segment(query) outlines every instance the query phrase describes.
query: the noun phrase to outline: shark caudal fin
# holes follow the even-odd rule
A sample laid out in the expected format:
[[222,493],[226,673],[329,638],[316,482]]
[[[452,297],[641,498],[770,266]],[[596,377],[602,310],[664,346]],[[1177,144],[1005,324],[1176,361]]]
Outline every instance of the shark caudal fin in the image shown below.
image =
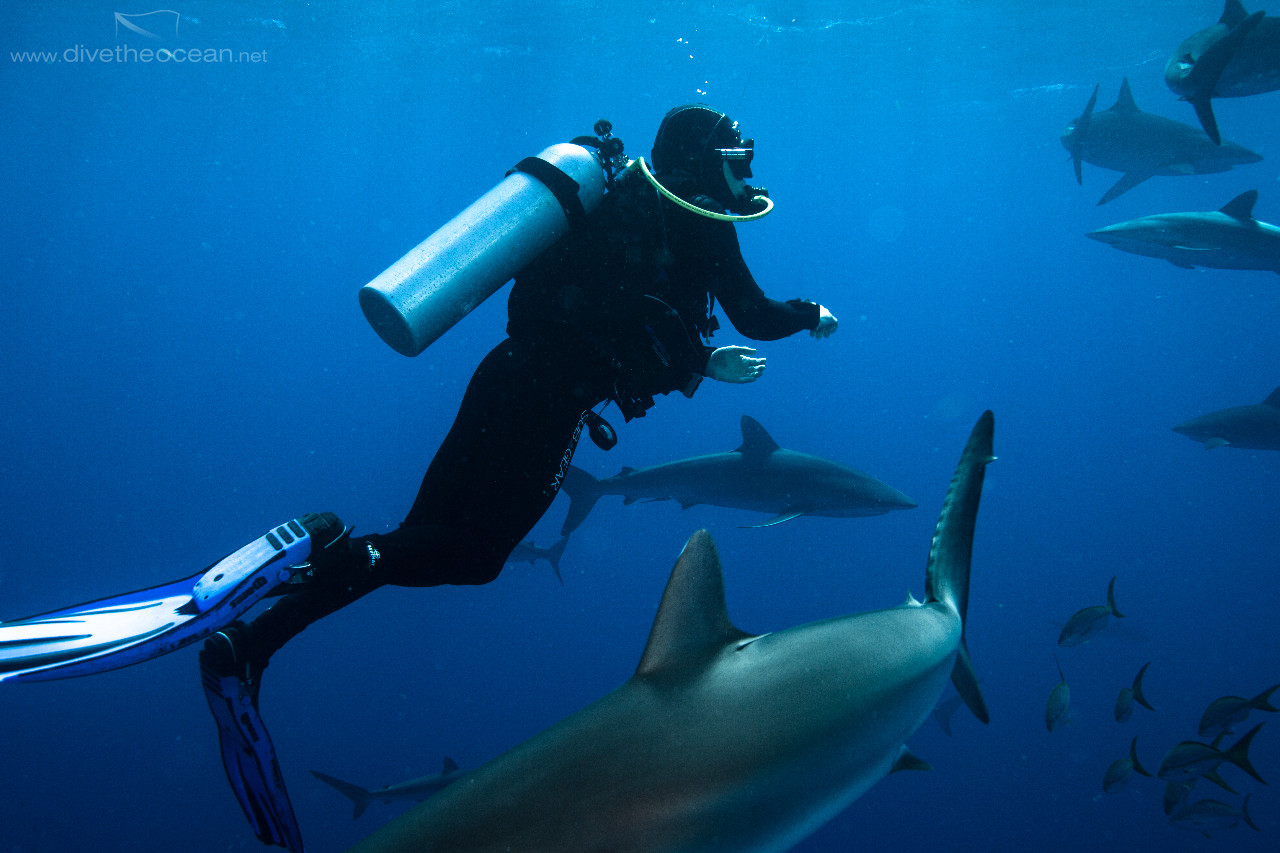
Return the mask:
[[317,779],[331,786],[353,801],[354,807],[353,820],[360,817],[364,812],[369,804],[375,799],[371,792],[359,786],[313,770],[310,773]]
[[561,536],[566,537],[581,525],[601,495],[599,488],[600,480],[579,468],[570,465],[565,474],[562,485],[563,490],[570,498],[570,506],[561,531]]
[[[926,573],[926,602],[942,602],[956,608],[963,626],[966,618],[973,537],[986,465],[996,458],[993,454],[994,415],[986,410],[977,422],[963,452],[943,505],[932,542]],[[963,630],[952,677],[953,684],[968,708],[983,723],[989,722],[989,716],[963,636]]]
[[555,543],[547,549],[546,557],[559,581],[563,585],[563,579],[560,569],[560,561],[568,542],[568,536],[564,535]]

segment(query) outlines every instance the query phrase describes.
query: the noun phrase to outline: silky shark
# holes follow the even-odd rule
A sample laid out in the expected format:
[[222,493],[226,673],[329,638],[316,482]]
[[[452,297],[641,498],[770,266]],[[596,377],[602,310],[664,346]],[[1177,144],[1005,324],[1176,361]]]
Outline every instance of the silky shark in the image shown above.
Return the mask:
[[546,851],[573,853],[773,853],[795,846],[893,770],[924,767],[903,744],[931,713],[949,676],[967,705],[983,723],[990,719],[964,642],[973,534],[986,466],[992,459],[993,416],[984,412],[971,434],[946,497],[929,552],[923,601],[811,623],[757,636],[738,630],[728,618],[720,562],[708,532],[695,532],[676,561],[635,674],[615,691],[471,772],[352,848],[356,853]]
[[1173,427],[1174,431],[1204,443],[1206,449],[1228,446],[1245,449],[1280,450],[1280,386],[1261,403],[1218,410],[1192,419]]
[[572,501],[561,531],[566,536],[583,522],[599,498],[607,494],[621,494],[627,504],[637,501],[677,500],[684,508],[704,504],[774,513],[773,517],[757,526],[770,526],[804,515],[832,517],[863,517],[883,514],[892,510],[913,508],[918,505],[904,494],[869,475],[833,461],[780,447],[757,421],[746,415],[741,418],[742,444],[734,451],[683,459],[640,469],[627,467],[609,479],[598,479],[575,467],[569,469],[562,486]]
[[1142,217],[1088,232],[1086,236],[1130,253],[1164,259],[1181,268],[1203,267],[1224,269],[1263,270],[1280,273],[1280,227],[1253,218],[1253,209],[1258,197],[1257,190],[1249,190],[1233,199],[1217,211],[1167,213]]
[[1082,114],[1071,122],[1061,136],[1062,145],[1070,152],[1077,181],[1083,185],[1081,161],[1122,173],[1122,177],[1096,203],[1101,206],[1154,176],[1178,176],[1225,172],[1238,165],[1260,162],[1263,157],[1230,141],[1216,146],[1201,129],[1178,121],[1142,111],[1135,103],[1127,77],[1123,79],[1116,103],[1106,111],[1094,112],[1098,94],[1097,85]]
[[1192,105],[1208,137],[1217,144],[1222,140],[1211,103],[1212,98],[1242,97],[1280,89],[1280,19],[1268,18],[1262,10],[1249,15],[1240,0],[1226,0],[1223,13],[1218,23],[1195,33],[1183,41],[1170,57],[1165,68],[1165,80],[1170,89]]

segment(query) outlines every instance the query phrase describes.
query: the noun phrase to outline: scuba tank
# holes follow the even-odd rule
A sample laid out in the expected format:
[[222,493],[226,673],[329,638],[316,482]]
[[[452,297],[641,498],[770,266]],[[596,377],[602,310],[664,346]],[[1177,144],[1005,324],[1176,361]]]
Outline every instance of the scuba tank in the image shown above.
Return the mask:
[[611,136],[611,125],[603,118],[594,125],[598,137],[576,137],[573,142],[555,144],[517,164],[501,182],[367,284],[359,291],[359,302],[368,322],[389,346],[407,356],[416,356],[597,208],[616,170],[627,165],[621,141]]

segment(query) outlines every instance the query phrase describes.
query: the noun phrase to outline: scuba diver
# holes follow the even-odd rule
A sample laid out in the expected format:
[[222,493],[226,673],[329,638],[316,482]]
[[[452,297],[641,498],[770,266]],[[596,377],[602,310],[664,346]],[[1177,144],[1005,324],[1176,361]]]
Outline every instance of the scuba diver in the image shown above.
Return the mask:
[[[303,516],[268,533],[200,575],[190,603],[177,598],[181,635],[162,652],[205,638],[199,659],[204,688],[218,727],[227,777],[260,840],[301,851],[301,840],[278,764],[257,708],[263,674],[273,654],[306,627],[384,585],[486,584],[497,577],[510,554],[551,506],[583,431],[605,450],[616,444],[616,434],[595,410],[613,402],[627,421],[645,415],[657,396],[679,391],[690,397],[703,377],[733,383],[753,382],[762,374],[766,361],[746,346],[711,346],[717,303],[739,333],[757,341],[777,340],[805,330],[822,339],[835,332],[838,321],[824,306],[805,300],[776,301],[766,296],[743,261],[733,222],[761,217],[773,207],[765,191],[748,186],[755,145],[727,115],[702,104],[672,108],[661,122],[652,149],[652,172],[641,159],[627,162],[604,120],[596,124],[604,161],[625,162],[598,207],[518,272],[508,302],[507,337],[482,360],[470,380],[454,423],[426,470],[419,492],[403,523],[391,533],[356,536],[332,513]],[[144,659],[82,660],[68,666],[70,652],[44,651],[0,664],[0,681],[13,674],[30,680],[96,671]],[[48,634],[50,623],[89,612],[86,605],[22,622],[0,623],[0,648],[7,628]],[[238,619],[269,593],[280,597],[249,622]],[[203,612],[222,614],[218,624],[196,627]],[[156,589],[131,595],[152,600]]]

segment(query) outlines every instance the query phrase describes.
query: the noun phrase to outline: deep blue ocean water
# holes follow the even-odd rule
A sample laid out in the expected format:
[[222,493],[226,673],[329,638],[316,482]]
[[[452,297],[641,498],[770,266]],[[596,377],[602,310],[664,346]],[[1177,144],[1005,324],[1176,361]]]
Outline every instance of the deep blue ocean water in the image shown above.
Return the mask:
[[[1153,212],[1215,209],[1246,189],[1259,189],[1258,219],[1280,222],[1280,94],[1215,102],[1223,134],[1269,159],[1219,175],[1153,179],[1101,209],[1094,202],[1118,175],[1087,165],[1079,188],[1057,136],[1100,82],[1099,108],[1109,107],[1124,76],[1144,110],[1195,123],[1161,80],[1169,51],[1222,13],[1219,1],[656,3],[218,3],[183,0],[158,43],[259,53],[259,61],[211,64],[88,61],[86,53],[154,44],[113,17],[151,10],[88,2],[7,4],[0,60],[0,261],[4,298],[0,321],[0,617],[14,618],[187,575],[291,516],[332,509],[362,532],[391,530],[402,518],[477,361],[504,335],[505,290],[414,360],[392,352],[357,310],[356,289],[496,182],[514,162],[609,117],[632,155],[646,154],[664,111],[700,100],[730,112],[758,142],[754,172],[778,203],[770,218],[738,227],[746,260],[771,296],[815,298],[842,320],[836,337],[762,344],[769,371],[755,386],[704,385],[694,399],[666,398],[607,454],[584,441],[575,462],[596,474],[737,447],[740,415],[757,417],[782,445],[853,464],[913,496],[920,508],[869,519],[801,519],[766,529],[744,529],[764,517],[735,510],[603,500],[567,547],[562,587],[545,566],[513,565],[485,588],[383,589],[308,630],[273,660],[261,698],[309,851],[341,850],[405,807],[376,805],[353,823],[347,801],[306,773],[310,768],[373,787],[437,771],[445,754],[472,768],[616,687],[635,667],[669,569],[690,532],[707,526],[719,544],[734,623],[758,633],[921,595],[929,536],[965,436],[983,408],[995,410],[997,463],[990,466],[976,540],[968,637],[993,720],[986,728],[960,710],[950,739],[930,720],[909,743],[935,770],[889,777],[797,850],[1274,850],[1280,830],[1276,790],[1226,768],[1263,832],[1241,827],[1210,839],[1167,825],[1157,779],[1103,795],[1101,777],[1136,733],[1146,767],[1194,730],[1205,704],[1224,693],[1251,696],[1280,679],[1280,454],[1200,447],[1169,427],[1210,410],[1261,401],[1280,381],[1280,282],[1273,273],[1179,269],[1086,240],[1084,231]],[[191,649],[128,670],[0,690],[0,851],[259,850],[225,781]],[[1123,618],[1084,647],[1056,649],[1057,630],[1077,608],[1102,603],[1113,575]],[[1073,722],[1050,734],[1042,722],[1058,655],[1072,690]],[[1147,660],[1146,694],[1157,708],[1116,724],[1111,702]],[[1262,776],[1280,780],[1280,719],[1267,719],[1251,753]],[[532,538],[554,542],[568,501],[560,497]],[[21,51],[54,53],[58,62],[17,61]],[[1241,801],[1202,782],[1195,794]]]

